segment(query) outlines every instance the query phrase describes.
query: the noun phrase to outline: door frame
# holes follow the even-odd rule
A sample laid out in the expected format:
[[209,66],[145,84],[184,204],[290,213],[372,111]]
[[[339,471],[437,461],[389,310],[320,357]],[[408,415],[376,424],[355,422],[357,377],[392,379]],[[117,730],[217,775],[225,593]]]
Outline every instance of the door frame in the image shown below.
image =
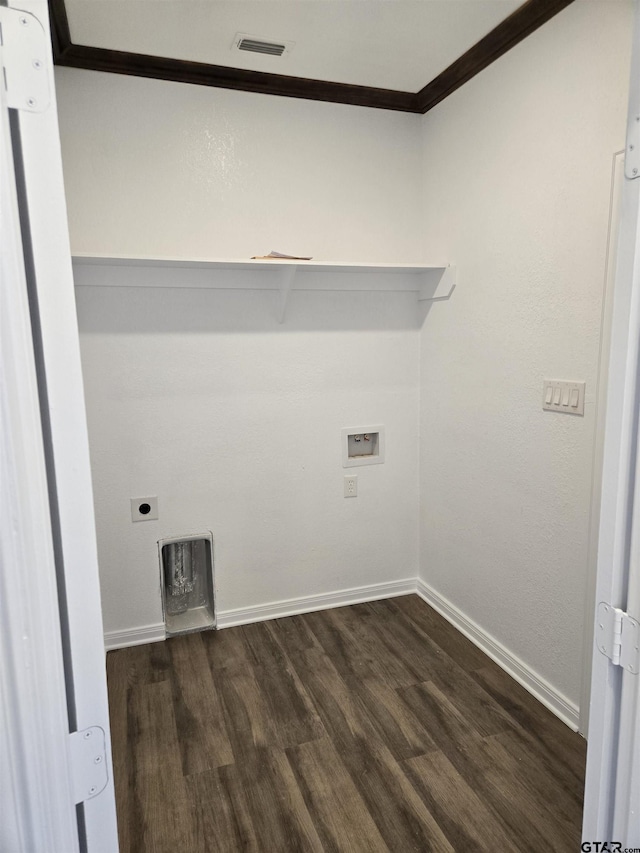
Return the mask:
[[624,183],[624,150],[614,153],[612,161],[608,235],[602,303],[595,413],[595,432],[593,441],[591,486],[587,565],[587,584],[585,600],[585,615],[583,669],[579,715],[579,732],[585,736],[588,731],[592,667],[591,651],[594,638],[594,626],[593,615],[595,610],[598,557],[598,543],[601,508],[602,480],[606,418],[606,408],[613,315],[618,236],[619,237],[622,194]]

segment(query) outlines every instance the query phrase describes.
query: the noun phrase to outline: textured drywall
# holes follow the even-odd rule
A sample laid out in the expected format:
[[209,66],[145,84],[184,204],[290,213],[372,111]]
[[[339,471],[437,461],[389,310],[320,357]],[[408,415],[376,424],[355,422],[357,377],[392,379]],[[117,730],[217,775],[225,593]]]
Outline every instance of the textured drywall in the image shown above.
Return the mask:
[[[285,326],[274,325],[273,293],[240,294],[79,289],[80,319],[91,438],[106,629],[126,631],[158,620],[156,538],[211,527],[216,535],[220,607],[228,609],[405,577],[416,570],[418,365],[421,373],[420,574],[424,581],[572,703],[578,703],[581,671],[595,388],[612,154],[623,145],[631,18],[627,0],[597,3],[580,0],[425,116],[420,117],[62,69],[57,70],[62,138],[73,250],[78,253],[194,257],[242,257],[276,248],[328,259],[375,261],[449,260],[458,264],[460,284],[450,301],[432,305],[419,337],[409,295],[295,294]],[[387,423],[388,463],[363,471],[361,498],[343,500],[337,429],[361,421]],[[587,380],[587,415],[576,418],[541,412],[542,377]],[[127,498],[159,493],[161,522],[131,525]]]
[[[157,539],[210,529],[215,537],[218,609],[230,610],[416,576],[417,570],[418,333],[415,294],[361,293],[294,293],[282,327],[275,322],[277,294],[263,291],[211,291],[78,287],[78,304],[94,485],[105,631],[127,631],[161,621]],[[73,253],[194,258],[245,258],[274,249],[313,255],[316,259],[411,262],[417,246],[421,189],[415,180],[420,161],[419,117],[60,68],[56,78]],[[387,425],[387,463],[358,470],[359,498],[344,500],[340,429],[373,422]],[[158,522],[131,523],[128,498],[157,494],[161,513]],[[95,274],[118,283],[123,269],[82,268],[85,281]]]
[[[105,631],[126,631],[161,621],[157,539],[210,530],[214,536],[218,608],[223,611],[413,577],[417,574],[418,333],[415,294],[355,292],[293,293],[284,326],[274,321],[276,294],[270,291],[133,288],[78,286],[77,294],[93,473]],[[343,498],[343,476],[355,470],[342,468],[341,428],[380,423],[386,426],[386,463],[356,469],[360,489],[357,499]],[[131,523],[129,497],[158,496],[159,520]],[[83,267],[75,273],[84,285],[105,274],[104,268]],[[176,279],[188,282],[189,271],[176,271]],[[117,281],[122,268],[105,271]]]
[[[624,145],[631,30],[631,4],[624,2],[579,2],[572,5],[423,118],[425,212],[422,239],[425,253],[436,251],[458,264],[460,284],[449,302],[432,306],[421,333],[421,578],[574,704],[580,696],[596,378],[607,235],[612,155]],[[584,418],[541,411],[543,377],[587,381],[587,404]]]
[[72,249],[74,253],[199,258],[244,258],[276,250],[328,260],[413,262],[419,223],[419,116],[130,77],[62,68],[55,70]]

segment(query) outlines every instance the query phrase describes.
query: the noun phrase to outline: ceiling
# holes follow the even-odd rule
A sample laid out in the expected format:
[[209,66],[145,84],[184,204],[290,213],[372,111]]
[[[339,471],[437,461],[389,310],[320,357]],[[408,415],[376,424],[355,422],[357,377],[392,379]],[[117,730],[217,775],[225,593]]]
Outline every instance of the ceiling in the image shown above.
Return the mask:
[[[73,43],[258,71],[365,86],[416,92],[450,65],[520,5],[519,0],[337,0],[65,0]],[[294,42],[292,50],[281,57],[242,52],[233,47],[236,33],[254,36],[265,41]]]
[[[419,112],[428,109],[571,2],[567,0],[451,0],[50,0],[54,31],[54,48],[58,64],[269,93]],[[238,34],[288,46],[282,57],[238,51],[236,44]]]

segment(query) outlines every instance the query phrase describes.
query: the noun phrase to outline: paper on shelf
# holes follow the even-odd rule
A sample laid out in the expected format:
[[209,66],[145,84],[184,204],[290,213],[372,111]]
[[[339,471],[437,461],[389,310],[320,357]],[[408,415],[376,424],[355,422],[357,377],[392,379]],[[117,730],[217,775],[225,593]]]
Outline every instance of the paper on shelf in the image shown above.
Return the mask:
[[262,260],[274,259],[285,260],[303,260],[307,261],[312,259],[312,257],[308,257],[296,256],[280,253],[272,250],[268,255],[262,256],[252,256],[251,259]]

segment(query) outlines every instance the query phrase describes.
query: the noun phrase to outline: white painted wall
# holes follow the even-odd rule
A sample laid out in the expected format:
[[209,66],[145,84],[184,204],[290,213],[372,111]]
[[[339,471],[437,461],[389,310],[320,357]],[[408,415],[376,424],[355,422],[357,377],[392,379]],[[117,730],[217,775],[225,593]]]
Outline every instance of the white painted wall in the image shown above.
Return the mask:
[[[276,324],[273,291],[220,291],[79,287],[77,292],[93,469],[105,631],[124,631],[161,622],[157,539],[210,529],[215,539],[219,611],[226,611],[409,577],[417,575],[418,325],[415,294],[363,293],[294,293],[283,326]],[[59,68],[57,81],[73,253],[214,258],[245,257],[278,249],[332,260],[415,261],[421,191],[415,180],[420,161],[419,118],[346,106],[299,101]],[[359,498],[344,500],[340,428],[381,422],[387,427],[387,462],[359,470]],[[129,497],[158,495],[160,520],[133,524],[130,518]],[[83,281],[107,274],[113,282],[122,278],[122,269],[82,269]],[[175,272],[188,285],[190,272]]]
[[321,103],[63,68],[55,70],[73,253],[112,254],[193,258],[245,258],[275,250],[329,260],[413,262],[418,239],[420,189],[415,179],[420,157],[419,116],[341,105]]
[[[210,529],[214,535],[219,611],[224,611],[413,577],[417,574],[418,339],[415,294],[354,292],[294,293],[284,326],[273,320],[273,291],[77,287],[77,294],[92,456],[105,626],[107,632],[128,630],[161,622],[157,539]],[[341,468],[341,427],[385,423],[387,443],[386,463],[358,469],[359,498],[343,498],[343,476],[354,471]],[[131,523],[129,496],[159,496],[159,521]],[[88,282],[96,269],[84,267],[77,276]]]
[[[575,705],[580,691],[595,400],[612,156],[624,143],[631,31],[631,5],[626,2],[579,2],[572,5],[423,118],[425,216],[422,242],[427,254],[434,250],[458,264],[460,285],[449,302],[432,306],[421,334],[421,577],[430,587]],[[542,377],[587,381],[587,405],[584,419],[542,412]]]
[[[577,2],[423,118],[62,69],[58,83],[73,252],[194,257],[244,257],[274,248],[338,260],[392,261],[443,258],[458,264],[460,284],[450,301],[433,305],[419,333],[411,295],[296,293],[284,327],[273,323],[273,293],[79,288],[78,298],[92,449],[106,629],[115,632],[154,623],[160,618],[155,543],[158,538],[211,527],[216,537],[220,609],[228,610],[418,574],[418,423],[420,419],[420,577],[572,706],[579,700],[595,393],[611,161],[623,142],[630,31],[628,2]],[[344,501],[339,453],[339,428],[365,421],[387,424],[388,462],[362,471],[359,499]],[[587,380],[587,411],[584,420],[541,412],[542,377]],[[158,493],[161,521],[131,525],[127,498]]]

